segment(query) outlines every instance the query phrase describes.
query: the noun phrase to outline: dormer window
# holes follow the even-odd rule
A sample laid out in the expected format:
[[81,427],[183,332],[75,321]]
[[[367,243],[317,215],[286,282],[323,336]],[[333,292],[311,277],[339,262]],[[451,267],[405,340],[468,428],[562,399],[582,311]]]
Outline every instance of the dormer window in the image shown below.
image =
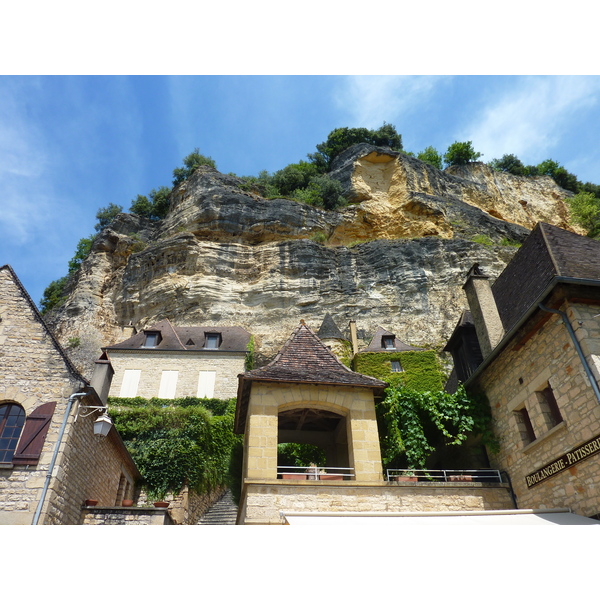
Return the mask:
[[148,348],[153,348],[158,345],[160,340],[160,336],[159,332],[145,332],[145,341],[143,347]]
[[394,337],[395,336],[382,336],[382,347],[387,350],[395,350]]
[[221,335],[218,333],[205,333],[205,349],[218,349],[220,345],[221,341]]
[[402,372],[403,370],[400,361],[391,361],[391,368],[392,372]]

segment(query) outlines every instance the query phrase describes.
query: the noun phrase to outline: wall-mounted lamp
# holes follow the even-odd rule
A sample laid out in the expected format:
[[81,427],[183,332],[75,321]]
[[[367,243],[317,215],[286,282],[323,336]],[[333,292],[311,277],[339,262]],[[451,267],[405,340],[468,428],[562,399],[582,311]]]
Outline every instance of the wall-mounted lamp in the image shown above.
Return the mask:
[[80,404],[75,417],[75,422],[79,416],[86,417],[91,415],[97,411],[103,411],[94,423],[94,434],[99,436],[106,437],[108,434],[113,424],[111,419],[107,413],[107,407],[102,406],[98,407],[85,406]]

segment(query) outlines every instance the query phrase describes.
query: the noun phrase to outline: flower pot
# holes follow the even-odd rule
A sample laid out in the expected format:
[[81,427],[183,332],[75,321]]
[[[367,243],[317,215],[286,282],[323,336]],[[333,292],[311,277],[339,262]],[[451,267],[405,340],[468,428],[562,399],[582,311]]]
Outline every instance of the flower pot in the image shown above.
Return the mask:
[[418,481],[418,477],[416,476],[397,476],[396,479],[397,482],[416,482]]
[[337,474],[320,474],[319,476],[319,480],[334,480],[339,481],[343,480],[343,475]]
[[98,504],[98,500],[92,499],[86,499],[85,502],[85,506],[92,507],[97,505]]
[[122,506],[125,507],[129,507],[133,506],[133,500],[131,499],[126,499],[122,500]]
[[453,475],[448,477],[450,481],[465,482],[471,482],[472,480],[472,475]]
[[298,473],[299,474],[291,473],[286,473],[282,474],[282,479],[295,480],[305,480],[307,479],[307,475]]
[[169,504],[169,502],[163,501],[157,501],[153,503],[155,507],[160,508],[168,508]]

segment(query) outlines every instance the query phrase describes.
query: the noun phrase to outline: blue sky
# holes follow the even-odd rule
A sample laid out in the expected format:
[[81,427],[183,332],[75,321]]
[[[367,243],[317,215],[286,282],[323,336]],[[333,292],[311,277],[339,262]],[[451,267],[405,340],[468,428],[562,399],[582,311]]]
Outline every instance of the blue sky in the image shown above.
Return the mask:
[[529,165],[552,157],[584,181],[600,182],[600,76],[451,76],[0,76],[0,264],[11,263],[36,303],[49,282],[65,274],[79,238],[93,234],[96,211],[112,202],[128,209],[136,194],[147,194],[152,188],[171,184],[172,172],[195,147],[215,160],[220,171],[253,176],[263,169],[272,172],[304,158],[336,127],[378,127],[385,121],[394,124],[402,135],[405,149],[417,152],[431,144],[443,153],[452,142],[470,140],[486,161],[513,152]]
[[69,0],[33,1],[4,8],[0,56],[0,264],[11,264],[36,303],[49,282],[64,275],[79,239],[93,234],[96,211],[112,202],[128,209],[135,196],[172,182],[172,172],[195,147],[215,159],[219,171],[254,176],[261,170],[274,171],[304,158],[336,127],[378,127],[385,121],[394,124],[403,137],[404,149],[416,152],[431,144],[443,153],[452,142],[470,140],[486,161],[514,152],[528,165],[553,157],[582,180],[600,183],[600,78],[598,74],[595,22],[583,0],[572,0],[567,11],[557,12],[540,0],[525,3],[505,0],[501,9],[469,0],[450,3],[434,0],[421,5],[385,0],[370,8],[333,0],[287,4],[274,0],[232,5],[174,0],[158,9],[136,0],[107,0],[99,7]]

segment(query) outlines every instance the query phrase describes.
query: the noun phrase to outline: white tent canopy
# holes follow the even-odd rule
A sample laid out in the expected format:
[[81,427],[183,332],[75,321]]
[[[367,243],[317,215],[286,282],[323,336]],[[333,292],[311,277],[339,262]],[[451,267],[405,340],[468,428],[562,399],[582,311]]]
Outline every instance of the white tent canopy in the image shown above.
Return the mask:
[[429,512],[395,513],[348,513],[340,512],[308,513],[285,511],[280,512],[282,519],[286,524],[295,525],[303,525],[366,526],[373,527],[382,526],[386,527],[431,526],[502,525],[599,525],[600,521],[595,520],[572,513],[567,509],[550,509],[548,510],[517,510],[483,511]]

